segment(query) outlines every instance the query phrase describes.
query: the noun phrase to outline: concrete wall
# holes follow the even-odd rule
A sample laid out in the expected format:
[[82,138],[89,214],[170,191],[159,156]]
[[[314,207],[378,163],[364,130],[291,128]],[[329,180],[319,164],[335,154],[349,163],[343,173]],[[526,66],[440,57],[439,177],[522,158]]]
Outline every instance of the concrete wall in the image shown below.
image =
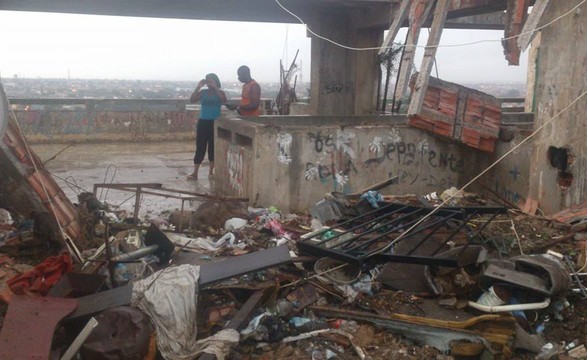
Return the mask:
[[283,209],[304,210],[316,203],[328,192],[356,193],[369,186],[394,176],[399,175],[399,184],[388,187],[384,192],[397,194],[408,193],[426,194],[433,191],[442,191],[449,187],[459,185],[466,176],[467,169],[473,167],[469,149],[440,140],[423,131],[405,125],[405,117],[376,116],[320,117],[301,116],[284,118],[266,117],[243,119],[225,119],[217,122],[217,135],[215,159],[217,169],[216,190],[225,195],[249,197],[251,203],[264,206],[275,205]]
[[12,99],[11,103],[20,125],[29,142],[33,143],[54,142],[97,142],[120,141],[171,140],[193,139],[195,126],[199,113],[198,111],[186,110],[186,100],[132,100],[122,99],[118,100],[68,99]]
[[[468,181],[479,174],[504,155],[516,147],[518,148],[501,160],[495,167],[491,169],[467,190],[479,193],[498,202],[503,204],[502,198],[513,204],[520,206],[525,202],[528,196],[532,143],[531,139],[525,142],[523,140],[532,133],[533,125],[531,121],[508,123],[506,118],[504,126],[507,129],[501,131],[500,138],[496,143],[495,152],[491,154],[472,151],[470,161],[476,165],[470,169]],[[508,114],[508,118],[516,118],[520,115]],[[522,141],[523,144],[517,147]]]
[[[535,139],[533,148],[530,181],[530,195],[539,201],[540,207],[547,213],[552,213],[587,200],[587,147],[585,141],[587,134],[586,116],[587,112],[587,95],[543,129]],[[587,42],[585,38],[587,31],[587,5],[583,5],[574,14],[570,15],[542,30],[541,43],[538,54],[535,93],[536,115],[536,127],[543,125],[559,112],[564,109],[580,95],[587,90]],[[580,2],[578,0],[550,1],[541,23],[546,23],[560,16]],[[550,164],[547,155],[550,146],[569,150],[567,174],[563,174]],[[561,181],[561,174],[567,181]]]

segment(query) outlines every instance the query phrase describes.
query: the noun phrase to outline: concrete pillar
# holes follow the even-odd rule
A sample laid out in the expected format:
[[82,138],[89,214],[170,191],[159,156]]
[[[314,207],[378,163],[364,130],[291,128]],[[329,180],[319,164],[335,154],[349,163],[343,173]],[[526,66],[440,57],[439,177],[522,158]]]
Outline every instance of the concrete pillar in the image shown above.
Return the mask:
[[536,80],[537,64],[538,58],[541,39],[541,34],[537,33],[530,46],[528,58],[527,81],[527,87],[525,105],[525,112],[535,112],[535,96]]
[[[534,138],[529,180],[531,197],[539,201],[539,205],[548,215],[565,208],[587,201],[587,146],[585,140],[587,136],[586,113],[587,115],[587,95],[571,105],[575,100],[587,90],[587,44],[584,40],[584,35],[587,31],[587,12],[584,5],[582,9],[542,30],[540,50],[537,63],[535,98],[535,127],[541,126],[563,111],[554,121],[547,126]],[[546,23],[560,16],[579,3],[579,0],[550,1],[543,15],[542,22]]]
[[[375,110],[377,81],[378,77],[376,58],[377,51],[355,51],[343,48],[312,35],[311,53],[311,110],[313,114],[322,115],[346,115],[365,114]],[[359,48],[380,46],[383,38],[383,30],[354,29],[350,27],[350,16],[344,9],[317,13],[314,21],[309,22],[309,27],[318,34],[338,43]]]

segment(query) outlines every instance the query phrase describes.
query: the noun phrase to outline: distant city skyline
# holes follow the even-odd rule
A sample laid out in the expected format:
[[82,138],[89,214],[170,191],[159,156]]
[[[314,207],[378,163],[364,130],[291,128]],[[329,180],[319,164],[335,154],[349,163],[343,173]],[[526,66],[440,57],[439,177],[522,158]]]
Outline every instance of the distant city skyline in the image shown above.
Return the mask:
[[[299,48],[302,66],[301,81],[310,81],[310,41],[302,25],[144,18],[0,11],[0,32],[5,35],[0,53],[0,73],[2,77],[48,78],[103,79],[197,81],[210,72],[216,72],[223,82],[237,82],[236,70],[242,63],[250,66],[253,77],[262,82],[275,82],[279,80],[279,59],[288,65]],[[441,79],[463,83],[519,83],[526,81],[527,55],[523,54],[520,67],[508,67],[500,42],[495,42],[439,49],[437,54],[438,72]],[[499,40],[503,35],[503,31],[457,30],[446,29],[441,44],[457,44],[485,40]],[[428,32],[424,29],[419,44],[425,44]],[[405,28],[396,38],[404,39]]]

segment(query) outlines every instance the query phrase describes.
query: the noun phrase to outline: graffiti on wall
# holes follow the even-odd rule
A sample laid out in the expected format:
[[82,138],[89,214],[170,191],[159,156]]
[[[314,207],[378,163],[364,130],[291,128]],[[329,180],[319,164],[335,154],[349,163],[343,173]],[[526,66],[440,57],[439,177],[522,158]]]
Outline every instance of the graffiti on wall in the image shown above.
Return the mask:
[[322,93],[326,95],[337,94],[350,94],[354,93],[355,84],[351,81],[329,80],[325,80],[327,81],[323,81]]
[[349,181],[352,174],[357,174],[358,170],[354,163],[357,157],[356,144],[357,136],[353,131],[346,129],[339,129],[333,133],[311,132],[307,134],[307,141],[309,141],[311,148],[317,155],[317,160],[312,162],[307,162],[305,169],[304,176],[306,180],[317,180],[323,183],[332,183],[333,190],[346,192],[350,191]]
[[500,177],[496,176],[493,184],[494,190],[499,195],[512,203],[517,204],[525,199],[515,188],[527,186],[527,184],[520,184],[518,180],[522,179],[522,174],[518,166],[514,164],[507,172],[506,181],[500,181]]
[[[386,134],[372,137],[369,142],[367,151],[363,151],[359,148],[358,139],[354,132],[344,129],[329,133],[317,132],[308,133],[307,138],[316,157],[315,161],[307,162],[304,175],[306,181],[319,181],[323,183],[331,183],[336,191],[348,191],[353,176],[358,175],[364,176],[366,172],[381,168],[385,170],[389,178],[397,176],[400,184],[424,186],[434,188],[453,186],[458,178],[458,174],[465,170],[465,161],[456,152],[439,150],[426,141],[416,143],[402,140],[399,131],[394,128]],[[442,171],[436,171],[432,174],[430,169],[437,169]]]
[[278,161],[283,164],[290,164],[292,160],[291,155],[292,134],[286,133],[281,133],[277,135],[278,155]]
[[244,177],[243,170],[243,149],[237,146],[230,146],[227,152],[227,165],[228,171],[229,183],[232,189],[241,195],[243,192],[243,181]]

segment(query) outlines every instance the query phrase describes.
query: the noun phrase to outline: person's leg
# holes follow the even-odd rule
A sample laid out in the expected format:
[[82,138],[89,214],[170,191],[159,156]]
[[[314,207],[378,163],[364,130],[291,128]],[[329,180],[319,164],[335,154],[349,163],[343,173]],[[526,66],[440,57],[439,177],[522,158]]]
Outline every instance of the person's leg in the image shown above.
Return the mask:
[[196,150],[194,158],[194,172],[187,177],[189,178],[198,179],[198,172],[200,165],[204,158],[207,146],[206,133],[204,121],[199,120],[197,125],[196,136]]
[[208,147],[207,152],[208,150],[208,157],[210,165],[209,166],[209,176],[213,176],[214,174],[214,151],[215,135],[214,131],[215,131],[214,123],[212,122],[209,136]]

